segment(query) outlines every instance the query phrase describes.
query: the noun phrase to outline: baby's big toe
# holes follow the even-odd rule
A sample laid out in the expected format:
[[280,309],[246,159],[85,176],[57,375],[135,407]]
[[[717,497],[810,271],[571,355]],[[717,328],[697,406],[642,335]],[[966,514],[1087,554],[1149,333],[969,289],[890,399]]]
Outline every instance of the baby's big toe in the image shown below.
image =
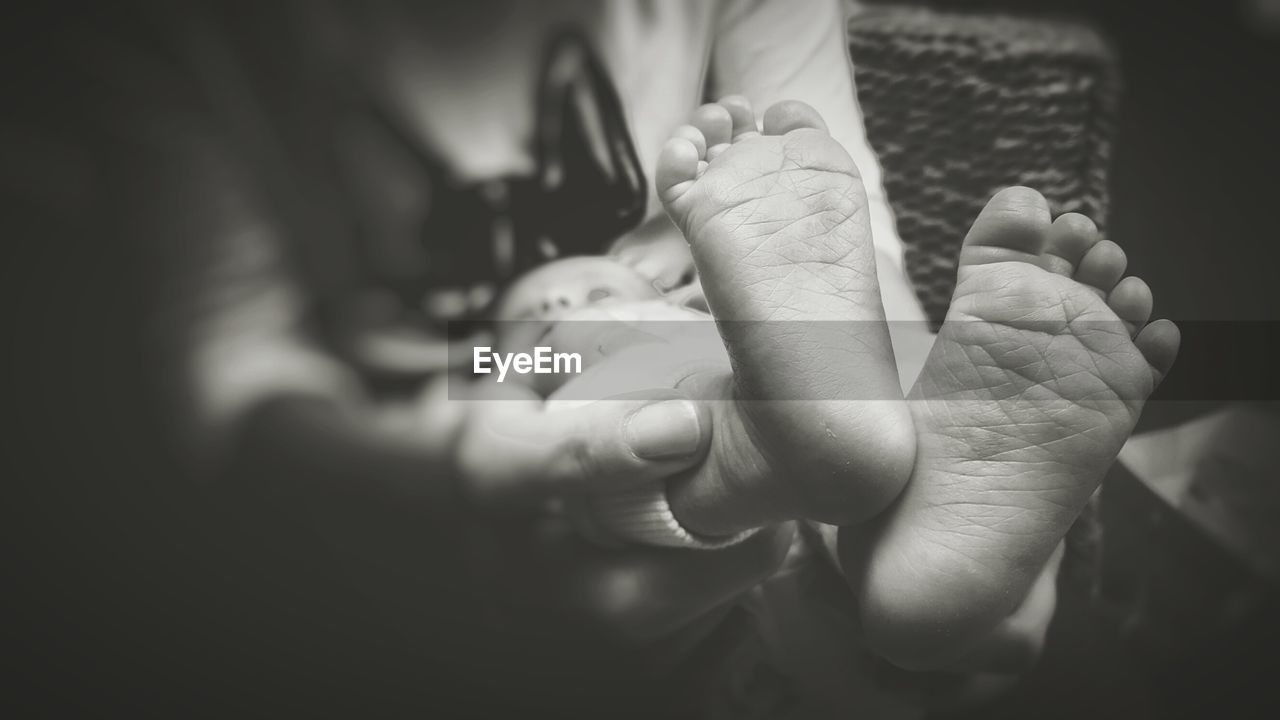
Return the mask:
[[962,267],[1001,262],[1018,261],[1040,264],[1040,256],[1046,244],[1050,220],[1049,204],[1039,192],[1025,187],[1011,187],[1000,191],[987,203],[972,226],[964,241],[959,260]]

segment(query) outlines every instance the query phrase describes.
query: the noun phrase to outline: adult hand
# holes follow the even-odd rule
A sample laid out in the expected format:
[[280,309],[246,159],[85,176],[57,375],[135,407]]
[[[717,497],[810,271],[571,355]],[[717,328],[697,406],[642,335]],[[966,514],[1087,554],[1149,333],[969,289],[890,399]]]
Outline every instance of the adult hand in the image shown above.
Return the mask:
[[465,494],[483,508],[526,506],[587,488],[660,481],[698,464],[707,450],[711,425],[707,408],[670,389],[635,393],[568,408],[552,409],[531,390],[513,383],[487,383],[473,388],[456,449],[456,470]]
[[551,411],[533,391],[514,384],[477,386],[458,443],[456,471],[465,491],[481,510],[506,510],[474,529],[473,541],[484,548],[482,572],[523,604],[585,623],[596,631],[629,645],[646,645],[688,626],[773,574],[786,556],[794,530],[790,524],[767,529],[738,545],[714,552],[631,547],[607,549],[585,542],[564,513],[546,511],[548,501],[592,487],[662,481],[701,462],[710,441],[708,407],[671,390],[644,392]]

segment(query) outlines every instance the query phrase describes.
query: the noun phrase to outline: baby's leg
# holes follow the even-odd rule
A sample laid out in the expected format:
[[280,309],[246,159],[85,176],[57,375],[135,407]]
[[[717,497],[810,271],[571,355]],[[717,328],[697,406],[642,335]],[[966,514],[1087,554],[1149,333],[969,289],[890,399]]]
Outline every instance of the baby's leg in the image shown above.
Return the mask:
[[[922,669],[945,665],[1008,615],[1022,600],[1130,434],[1147,397],[1172,364],[1179,343],[1177,328],[1168,321],[1147,322],[1152,310],[1152,294],[1140,278],[1124,278],[1125,255],[1116,244],[1100,239],[1090,220],[1071,213],[1051,222],[1045,198],[1027,188],[1010,188],[993,197],[964,241],[952,307],[909,402],[918,433],[916,466],[906,490],[885,519],[860,579],[864,628],[869,645],[900,665]],[[848,573],[860,564],[866,532],[843,529],[840,550]]]
[[865,193],[855,166],[812,109],[801,103],[779,103],[765,112],[763,132],[756,128],[754,113],[742,97],[703,106],[663,149],[657,171],[658,191],[671,217],[689,240],[705,291],[733,365],[733,375],[690,379],[732,403],[719,417],[706,470],[671,482],[669,496],[677,516],[691,529],[715,536],[772,520],[802,517],[838,524],[860,521],[880,512],[900,491],[914,459],[914,431],[901,395],[875,274],[874,251],[867,222]]

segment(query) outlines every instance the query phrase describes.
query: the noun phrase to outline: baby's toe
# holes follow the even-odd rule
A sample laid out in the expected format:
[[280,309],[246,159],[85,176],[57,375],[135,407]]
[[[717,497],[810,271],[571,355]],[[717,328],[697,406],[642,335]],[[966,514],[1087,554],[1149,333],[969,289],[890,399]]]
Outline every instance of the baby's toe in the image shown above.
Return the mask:
[[767,109],[763,118],[764,134],[779,136],[798,129],[816,129],[827,133],[827,127],[821,115],[813,108],[807,104],[796,100],[788,100],[776,103]]
[[1000,191],[988,202],[975,221],[965,239],[960,256],[960,265],[977,265],[998,262],[1018,261],[1039,264],[1050,223],[1050,213],[1047,201],[1039,192],[1025,187],[1011,187]]
[[1096,224],[1087,216],[1077,213],[1065,213],[1055,220],[1049,230],[1043,260],[1045,269],[1066,277],[1072,277],[1078,265],[1085,255],[1100,239]]
[[692,141],[683,137],[673,137],[667,141],[660,152],[656,168],[655,184],[660,197],[664,203],[674,203],[685,194],[696,179],[701,165],[705,165],[699,147]]
[[672,138],[678,138],[687,140],[697,148],[699,159],[705,160],[707,148],[707,142],[702,132],[697,128],[691,125],[682,125],[675,130],[672,134]]
[[1171,320],[1161,319],[1150,323],[1141,330],[1134,339],[1134,343],[1143,354],[1153,371],[1157,383],[1164,378],[1172,367],[1180,345],[1180,330]]
[[1138,277],[1130,276],[1120,281],[1111,292],[1107,300],[1109,306],[1125,324],[1131,337],[1141,330],[1150,317],[1153,306],[1153,296],[1147,283]]
[[694,112],[691,122],[692,126],[696,128],[703,134],[706,144],[705,160],[711,161],[721,152],[727,148],[732,138],[733,120],[728,109],[717,103],[709,103],[701,106]]
[[1127,258],[1122,248],[1114,242],[1107,240],[1101,240],[1088,250],[1078,265],[1074,276],[1075,280],[1093,289],[1104,299],[1122,278],[1127,266]]
[[747,99],[740,95],[730,95],[720,99],[719,104],[726,108],[732,118],[732,125],[731,138],[733,142],[751,138],[760,135],[753,107]]

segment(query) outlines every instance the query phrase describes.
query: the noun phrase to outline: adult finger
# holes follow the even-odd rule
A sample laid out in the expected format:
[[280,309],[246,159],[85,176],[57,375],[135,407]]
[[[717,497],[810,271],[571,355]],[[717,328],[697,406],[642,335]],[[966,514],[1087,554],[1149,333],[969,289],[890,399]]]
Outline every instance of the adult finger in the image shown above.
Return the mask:
[[467,494],[485,506],[529,503],[603,483],[618,485],[658,481],[694,466],[708,447],[710,423],[706,407],[673,390],[658,390],[624,395],[577,406],[550,407],[529,389],[491,385],[485,392],[489,399],[474,400],[458,449],[458,470]]

